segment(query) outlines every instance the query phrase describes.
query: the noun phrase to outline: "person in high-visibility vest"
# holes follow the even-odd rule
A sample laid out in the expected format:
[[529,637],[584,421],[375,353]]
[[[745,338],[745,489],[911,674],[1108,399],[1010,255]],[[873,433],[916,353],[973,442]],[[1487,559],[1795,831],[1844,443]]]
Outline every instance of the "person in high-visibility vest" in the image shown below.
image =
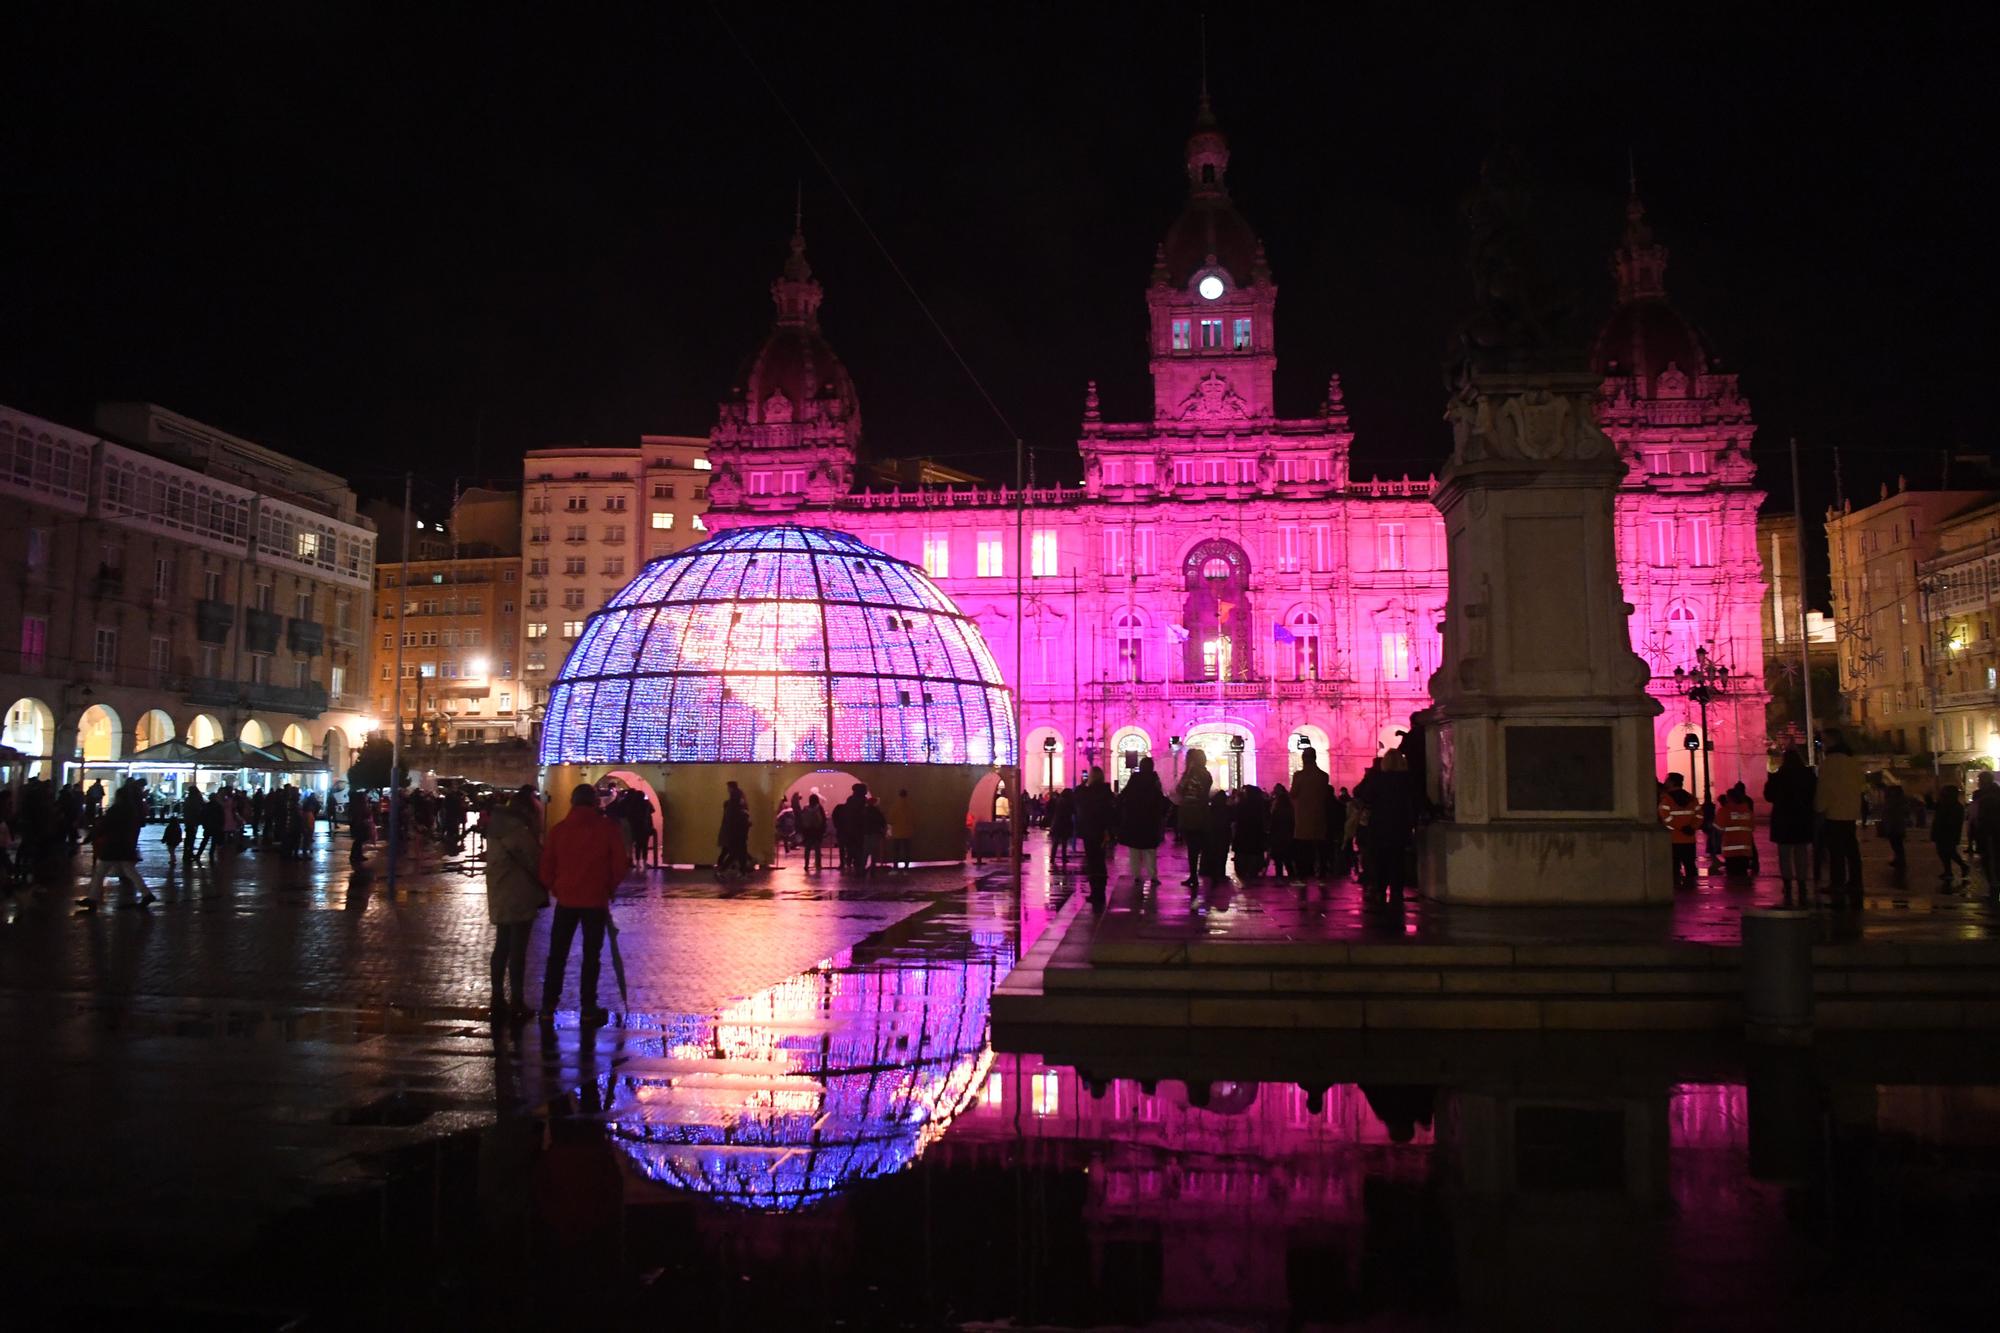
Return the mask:
[[1696,842],[1700,821],[1699,807],[1692,796],[1685,789],[1683,776],[1677,773],[1670,773],[1662,790],[1658,809],[1659,819],[1670,835],[1674,883],[1676,888],[1694,889],[1697,879]]
[[1725,793],[1718,807],[1718,818],[1721,828],[1721,850],[1726,874],[1733,876],[1749,876],[1755,856],[1754,833],[1755,816],[1753,803],[1743,783],[1739,782]]

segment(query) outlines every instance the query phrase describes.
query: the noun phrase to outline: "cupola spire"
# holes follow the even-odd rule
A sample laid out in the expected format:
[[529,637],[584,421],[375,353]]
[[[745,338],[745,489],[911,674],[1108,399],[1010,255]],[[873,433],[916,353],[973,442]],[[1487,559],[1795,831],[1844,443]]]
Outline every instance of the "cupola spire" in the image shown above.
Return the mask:
[[806,257],[802,217],[802,185],[795,199],[795,226],[781,276],[773,282],[771,291],[780,324],[817,328],[817,312],[823,296],[822,288],[814,277]]
[[1617,281],[1619,303],[1623,304],[1638,300],[1664,298],[1664,276],[1668,255],[1667,248],[1655,241],[1637,187],[1635,166],[1628,153],[1628,195],[1625,232],[1622,244],[1614,255],[1612,268]]

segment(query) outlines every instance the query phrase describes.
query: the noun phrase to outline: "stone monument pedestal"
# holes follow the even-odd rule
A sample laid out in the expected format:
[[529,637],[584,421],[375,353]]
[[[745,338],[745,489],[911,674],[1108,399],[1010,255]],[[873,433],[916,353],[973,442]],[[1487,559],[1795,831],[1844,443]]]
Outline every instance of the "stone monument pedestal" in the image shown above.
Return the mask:
[[1660,706],[1644,692],[1649,670],[1632,650],[1615,554],[1614,503],[1625,469],[1614,445],[1593,424],[1597,376],[1564,371],[1469,371],[1451,401],[1455,449],[1434,498],[1447,527],[1450,579],[1442,664],[1430,683],[1435,706],[1425,717],[1429,794],[1447,813],[1424,832],[1421,884],[1442,901],[1503,905],[1666,903],[1672,896],[1669,847],[1657,817],[1653,720]]

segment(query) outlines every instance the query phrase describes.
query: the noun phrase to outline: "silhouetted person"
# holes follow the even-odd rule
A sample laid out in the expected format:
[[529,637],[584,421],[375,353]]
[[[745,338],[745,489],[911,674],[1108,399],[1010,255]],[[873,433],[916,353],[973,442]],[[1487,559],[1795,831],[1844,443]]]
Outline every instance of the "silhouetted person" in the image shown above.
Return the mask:
[[531,1011],[524,990],[525,963],[529,937],[537,913],[546,906],[548,895],[541,879],[540,813],[531,791],[519,790],[489,812],[485,822],[485,884],[489,919],[495,928],[495,942],[490,956],[491,1008],[495,1016],[525,1017]]
[[1101,908],[1105,903],[1108,874],[1107,856],[1118,817],[1114,796],[1101,767],[1093,766],[1084,785],[1074,790],[1072,802],[1077,833],[1083,844],[1084,870],[1092,905]]
[[1814,839],[1816,817],[1814,812],[1816,777],[1795,747],[1789,747],[1778,768],[1766,781],[1763,795],[1770,806],[1770,833],[1777,852],[1785,906],[1792,905],[1795,884],[1800,905],[1809,905],[1811,892],[1810,855]]
[[1335,816],[1333,797],[1329,776],[1318,766],[1315,748],[1305,747],[1300,750],[1301,767],[1291,780],[1290,797],[1293,815],[1292,859],[1296,878],[1326,880],[1333,867],[1330,856],[1332,839],[1341,833],[1330,822]]
[[570,813],[547,834],[541,855],[540,876],[557,903],[551,928],[541,1011],[544,1022],[551,1021],[559,1003],[569,952],[579,925],[584,933],[584,952],[580,976],[580,1014],[584,1022],[603,1022],[609,1015],[597,1004],[597,987],[611,895],[630,867],[623,838],[613,821],[600,812],[597,789],[585,783],[573,791]]
[[1956,866],[1961,876],[1969,883],[1971,869],[1958,849],[1964,835],[1966,812],[1957,785],[1944,785],[1937,793],[1930,836],[1940,861],[1941,893],[1953,892],[1953,867]]

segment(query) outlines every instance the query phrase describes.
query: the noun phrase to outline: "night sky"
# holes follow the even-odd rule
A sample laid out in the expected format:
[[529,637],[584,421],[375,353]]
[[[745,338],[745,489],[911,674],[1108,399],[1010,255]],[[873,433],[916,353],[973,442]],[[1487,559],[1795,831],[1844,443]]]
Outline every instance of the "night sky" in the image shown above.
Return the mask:
[[[11,7],[4,143],[5,245],[0,251],[0,401],[81,425],[96,398],[147,398],[350,475],[364,491],[387,492],[406,465],[429,481],[517,477],[523,448],[708,430],[741,360],[761,338],[800,180],[812,261],[827,290],[823,324],[856,377],[874,456],[930,455],[999,476],[1011,472],[1011,433],[984,404],[758,76],[767,75],[1037,459],[1039,477],[1072,476],[1084,380],[1100,379],[1107,419],[1147,413],[1143,296],[1154,246],[1176,211],[1200,68],[1198,7],[731,7],[693,3],[507,11],[347,4]],[[1788,497],[1782,446],[1792,432],[1807,446],[1809,506],[1830,501],[1835,445],[1855,497],[1900,471],[1935,486],[1944,451],[1988,448],[1978,411],[1996,360],[1994,247],[1979,199],[1993,173],[1989,22],[1972,10],[1872,10],[1880,26],[1833,27],[1835,9],[1600,7],[1558,18],[1491,3],[1460,14],[1427,6],[1209,7],[1209,85],[1233,150],[1232,193],[1265,239],[1279,286],[1280,410],[1311,412],[1332,369],[1343,373],[1361,472],[1430,472],[1445,452],[1440,361],[1468,298],[1455,205],[1496,142],[1521,144],[1548,181],[1540,200],[1589,299],[1606,303],[1630,149],[1656,230],[1673,251],[1669,292],[1746,382],[1773,499]]]

